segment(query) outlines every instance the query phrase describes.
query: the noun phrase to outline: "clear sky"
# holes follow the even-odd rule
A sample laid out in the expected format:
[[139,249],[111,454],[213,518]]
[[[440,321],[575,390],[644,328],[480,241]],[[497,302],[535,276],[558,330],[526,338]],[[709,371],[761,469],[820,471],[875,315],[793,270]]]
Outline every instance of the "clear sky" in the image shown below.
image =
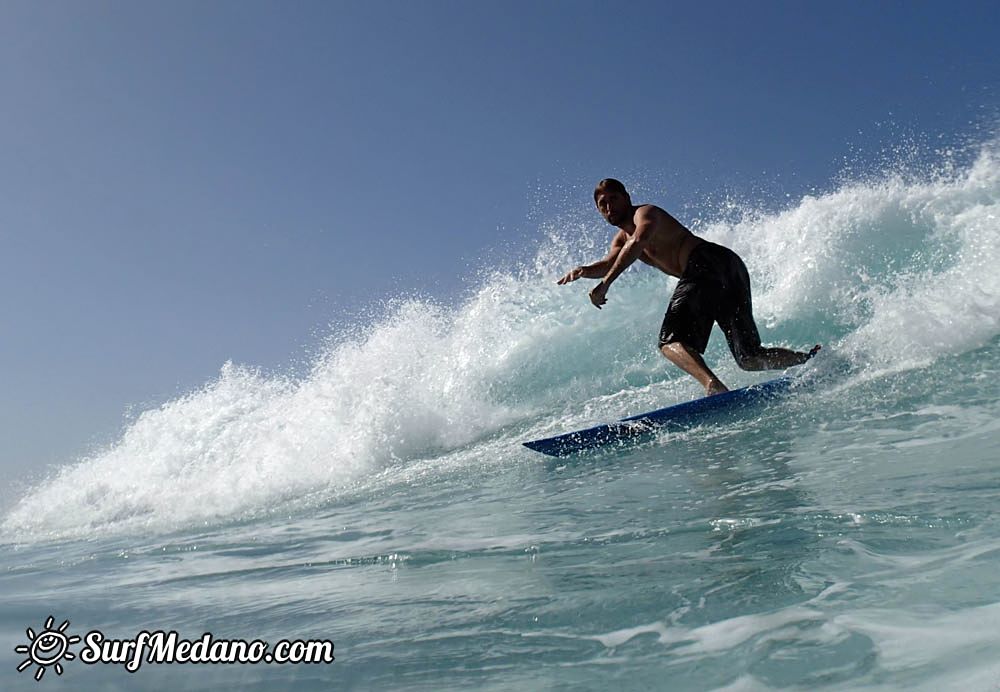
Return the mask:
[[210,380],[226,360],[282,370],[303,356],[332,323],[343,323],[377,300],[408,291],[453,301],[486,255],[505,247],[524,250],[537,226],[539,201],[563,194],[562,205],[587,206],[592,183],[604,176],[661,181],[671,198],[651,200],[672,209],[730,185],[795,195],[829,185],[853,151],[893,143],[901,132],[956,138],[997,115],[1000,104],[1000,6],[995,2],[459,2],[4,1],[0,6],[0,392],[0,470],[10,477],[70,458],[117,435],[127,409],[153,406]]

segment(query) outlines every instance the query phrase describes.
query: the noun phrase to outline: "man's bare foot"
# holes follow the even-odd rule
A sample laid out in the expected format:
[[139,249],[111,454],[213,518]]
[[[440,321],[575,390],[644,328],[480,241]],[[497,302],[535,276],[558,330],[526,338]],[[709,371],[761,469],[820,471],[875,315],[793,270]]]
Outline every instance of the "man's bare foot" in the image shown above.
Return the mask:
[[723,383],[717,379],[713,379],[710,383],[706,388],[706,396],[709,396],[722,393],[729,391],[727,387]]

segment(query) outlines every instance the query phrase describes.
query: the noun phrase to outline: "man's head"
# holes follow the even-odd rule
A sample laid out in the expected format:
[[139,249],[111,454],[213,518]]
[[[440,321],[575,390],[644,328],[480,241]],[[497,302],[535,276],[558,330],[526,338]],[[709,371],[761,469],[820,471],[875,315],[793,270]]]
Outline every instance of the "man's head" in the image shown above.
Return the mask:
[[621,182],[612,178],[606,178],[598,183],[594,191],[594,200],[602,216],[611,224],[617,226],[627,221],[632,212],[632,204],[629,193]]

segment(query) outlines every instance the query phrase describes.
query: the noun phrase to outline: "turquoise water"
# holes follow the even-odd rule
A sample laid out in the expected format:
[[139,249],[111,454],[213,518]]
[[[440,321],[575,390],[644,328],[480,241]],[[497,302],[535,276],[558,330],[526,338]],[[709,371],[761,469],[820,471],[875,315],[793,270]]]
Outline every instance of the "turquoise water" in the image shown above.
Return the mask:
[[[229,364],[204,388],[136,417],[115,444],[36,482],[3,514],[0,639],[2,689],[609,689],[996,689],[1000,684],[1000,523],[996,509],[1000,486],[1000,158],[990,144],[970,164],[926,174],[888,174],[799,201],[782,210],[700,225],[695,231],[744,255],[755,282],[755,306],[765,341],[801,348],[821,340],[825,351],[805,369],[809,385],[773,404],[635,446],[569,459],[546,459],[519,443],[695,397],[698,387],[666,366],[653,343],[671,284],[648,268],[630,271],[614,286],[601,313],[588,304],[584,282],[558,288],[559,271],[601,251],[609,234],[588,207],[545,226],[534,262],[488,275],[455,307],[401,299],[365,328],[333,336],[305,375],[280,377]],[[327,665],[146,665],[132,675],[119,666],[64,661],[65,674],[16,672],[27,626],[39,631],[50,614],[78,635],[100,628],[108,637],[130,638],[143,629],[174,629],[187,638],[321,638],[335,641],[337,662]],[[731,387],[774,376],[739,372],[716,332],[706,357]]]

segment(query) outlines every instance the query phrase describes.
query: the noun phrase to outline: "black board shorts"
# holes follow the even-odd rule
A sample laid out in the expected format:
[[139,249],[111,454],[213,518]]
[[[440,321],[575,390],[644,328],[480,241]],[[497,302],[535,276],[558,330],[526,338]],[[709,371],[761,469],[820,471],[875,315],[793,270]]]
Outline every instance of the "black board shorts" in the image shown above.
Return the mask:
[[708,344],[713,324],[717,322],[725,335],[731,351],[738,362],[744,358],[758,354],[761,348],[760,337],[752,315],[750,281],[746,266],[738,255],[724,246],[705,241],[692,250],[687,264],[670,300],[660,332],[659,347],[668,343],[679,342],[703,354]]

